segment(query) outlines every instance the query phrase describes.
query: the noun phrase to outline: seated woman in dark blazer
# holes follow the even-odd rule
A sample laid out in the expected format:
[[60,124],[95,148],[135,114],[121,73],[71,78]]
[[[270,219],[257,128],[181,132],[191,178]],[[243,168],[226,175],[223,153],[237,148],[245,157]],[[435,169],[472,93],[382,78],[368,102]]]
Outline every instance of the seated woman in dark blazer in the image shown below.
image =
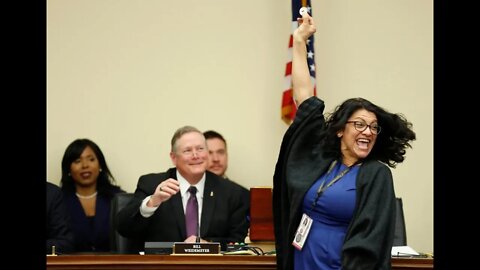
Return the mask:
[[71,225],[75,238],[75,252],[110,252],[110,207],[111,201],[115,194],[121,192],[126,192],[114,184],[115,181],[108,167],[104,156],[98,145],[88,139],[77,139],[68,146],[64,154],[62,161],[62,177],[61,181],[65,202],[71,217]]

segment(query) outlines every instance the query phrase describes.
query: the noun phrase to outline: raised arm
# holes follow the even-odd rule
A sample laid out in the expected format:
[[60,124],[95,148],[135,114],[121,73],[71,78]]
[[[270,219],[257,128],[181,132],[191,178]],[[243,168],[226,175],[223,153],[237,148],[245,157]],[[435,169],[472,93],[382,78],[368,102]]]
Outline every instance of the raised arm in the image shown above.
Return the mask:
[[313,19],[307,12],[303,12],[302,18],[298,18],[299,27],[293,32],[293,44],[292,67],[292,78],[293,94],[297,107],[305,100],[314,95],[314,91],[310,76],[307,60],[307,52],[306,47],[308,38],[315,33],[316,29]]

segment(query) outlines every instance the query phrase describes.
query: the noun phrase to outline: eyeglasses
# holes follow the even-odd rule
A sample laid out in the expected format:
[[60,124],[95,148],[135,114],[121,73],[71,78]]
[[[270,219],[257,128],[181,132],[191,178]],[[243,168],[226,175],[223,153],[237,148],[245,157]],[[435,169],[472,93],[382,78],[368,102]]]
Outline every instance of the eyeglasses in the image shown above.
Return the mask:
[[361,132],[365,131],[367,127],[369,127],[371,132],[376,135],[380,134],[381,128],[378,124],[375,123],[371,125],[369,125],[362,121],[348,121],[345,123],[353,123],[356,130],[360,132]]
[[193,154],[197,154],[197,155],[205,152],[207,150],[203,147],[198,147],[194,148],[187,148],[179,152],[183,155],[187,157],[191,157],[195,155]]

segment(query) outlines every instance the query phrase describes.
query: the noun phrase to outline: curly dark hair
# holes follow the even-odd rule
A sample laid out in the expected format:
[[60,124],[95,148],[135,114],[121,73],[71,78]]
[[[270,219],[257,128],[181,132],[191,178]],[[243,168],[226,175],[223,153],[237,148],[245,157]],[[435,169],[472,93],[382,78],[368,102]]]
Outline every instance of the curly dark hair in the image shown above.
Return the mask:
[[121,188],[115,184],[115,179],[107,165],[104,155],[98,145],[89,139],[76,139],[66,148],[61,165],[62,172],[61,185],[62,190],[70,192],[75,192],[76,188],[73,179],[70,175],[70,168],[72,163],[81,156],[82,152],[89,146],[94,152],[98,160],[101,170],[97,179],[97,190],[99,194],[105,195],[112,198],[116,191]]
[[340,140],[337,135],[337,132],[344,129],[346,123],[353,113],[360,109],[364,109],[375,114],[382,131],[377,136],[376,142],[370,153],[364,160],[378,160],[393,168],[399,163],[404,161],[407,147],[411,148],[410,141],[416,140],[416,135],[412,128],[412,123],[408,122],[403,115],[391,113],[363,98],[351,98],[338,105],[330,115],[326,119],[326,132],[322,141],[322,145],[326,155],[332,157],[339,159],[341,157]]

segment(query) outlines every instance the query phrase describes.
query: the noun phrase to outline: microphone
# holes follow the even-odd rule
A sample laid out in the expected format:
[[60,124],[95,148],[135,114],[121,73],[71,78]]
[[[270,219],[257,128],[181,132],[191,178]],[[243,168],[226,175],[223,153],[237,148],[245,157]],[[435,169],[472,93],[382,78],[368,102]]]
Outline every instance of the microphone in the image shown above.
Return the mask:
[[201,240],[200,233],[200,209],[198,209],[197,214],[197,232],[196,243],[200,243],[200,238]]

